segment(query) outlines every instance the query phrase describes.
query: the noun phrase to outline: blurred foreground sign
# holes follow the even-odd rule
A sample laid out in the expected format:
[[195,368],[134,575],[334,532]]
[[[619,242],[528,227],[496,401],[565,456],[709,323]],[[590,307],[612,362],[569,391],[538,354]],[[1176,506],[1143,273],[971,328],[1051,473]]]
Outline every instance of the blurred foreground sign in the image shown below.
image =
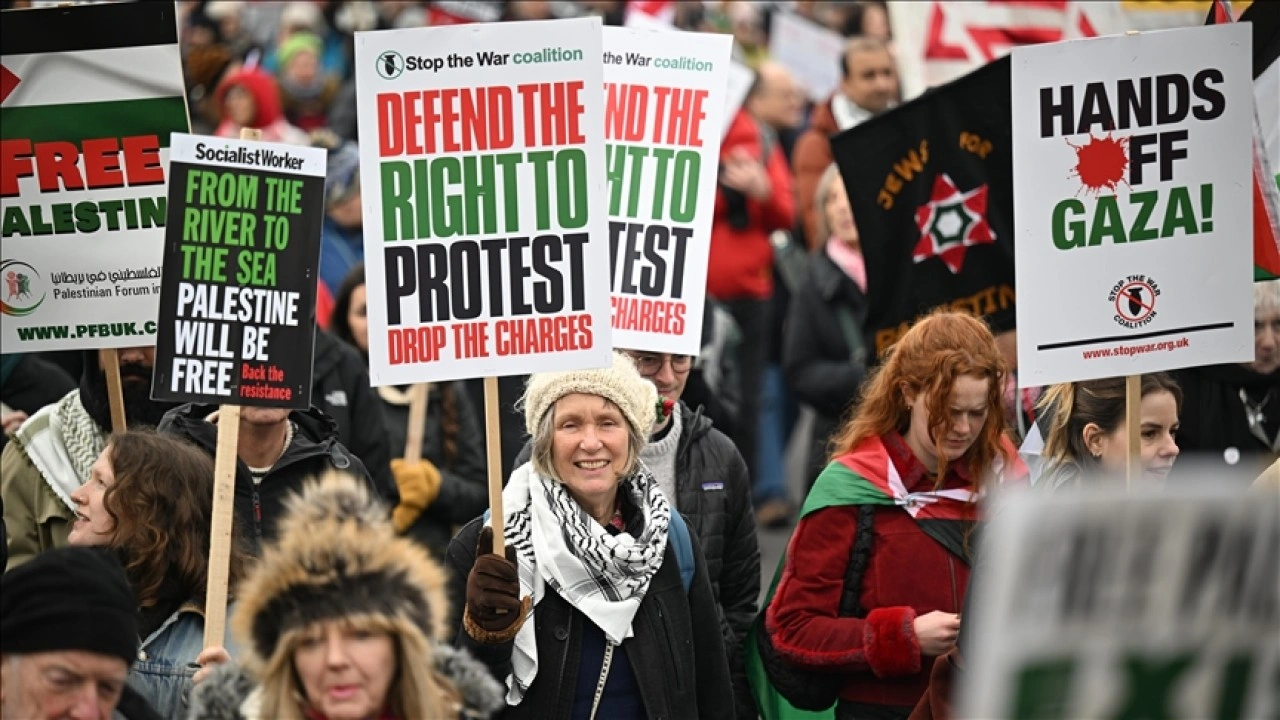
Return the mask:
[[1273,494],[1124,495],[1109,492],[1084,496],[1029,493],[1009,500],[984,532],[967,626],[965,685],[959,689],[957,718],[1264,718],[1280,714],[1280,499]]

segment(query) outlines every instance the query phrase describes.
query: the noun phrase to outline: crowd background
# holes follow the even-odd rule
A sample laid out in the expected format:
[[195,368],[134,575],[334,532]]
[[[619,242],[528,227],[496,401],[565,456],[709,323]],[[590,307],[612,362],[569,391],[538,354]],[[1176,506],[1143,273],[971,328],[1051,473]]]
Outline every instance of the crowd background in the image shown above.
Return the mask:
[[[288,2],[185,0],[177,3],[184,71],[193,132],[233,137],[246,125],[263,130],[264,139],[326,146],[329,156],[317,316],[321,328],[315,355],[316,406],[336,424],[336,436],[385,488],[391,484],[390,460],[399,457],[408,399],[404,388],[369,389],[365,359],[362,218],[353,62],[353,32],[468,22],[534,20],[599,15],[606,24],[621,25],[631,12],[654,12],[683,30],[733,34],[734,58],[757,73],[749,95],[723,140],[720,185],[712,234],[704,349],[688,378],[684,399],[730,436],[748,464],[758,524],[783,528],[825,461],[828,436],[846,412],[868,364],[857,328],[867,281],[855,224],[839,174],[832,167],[829,137],[895,105],[918,79],[902,78],[898,69],[918,62],[897,52],[891,17],[925,23],[924,15],[890,11],[885,1],[628,3],[618,0],[484,2],[295,0]],[[1275,458],[1280,399],[1276,397],[1274,322],[1261,318],[1257,366],[1190,369],[1178,375],[1187,396],[1183,451],[1210,453],[1231,466],[1254,455]],[[482,392],[479,380],[440,384],[432,390],[428,457],[446,459],[425,481],[431,501],[442,495],[455,523],[472,517],[484,498],[477,486],[484,478]],[[801,80],[769,56],[771,26],[780,12],[793,13],[850,40],[842,59],[839,86],[826,100],[812,102]],[[83,374],[82,353],[44,353],[22,357],[5,354],[2,368],[6,435],[35,410],[62,397]],[[515,404],[526,378],[501,379],[504,478],[525,441]],[[1040,389],[1016,389],[1016,371],[1004,388],[1009,427],[1019,439],[1032,427]],[[997,338],[1007,363],[1016,370],[1015,342],[1011,333]],[[6,9],[42,4],[9,0]],[[436,536],[431,543],[440,550],[447,538]]]
[[[758,609],[761,558],[755,531],[789,528],[834,449],[831,435],[852,417],[859,388],[874,369],[860,331],[868,278],[847,193],[832,160],[829,138],[905,100],[891,11],[884,2],[437,2],[379,0],[374,2],[198,0],[179,2],[180,36],[192,131],[235,138],[245,126],[262,130],[264,139],[329,149],[319,281],[312,409],[306,412],[246,408],[241,419],[235,502],[243,552],[257,557],[287,522],[289,499],[305,479],[336,470],[392,507],[393,530],[443,559],[457,530],[487,508],[482,381],[434,383],[430,391],[421,460],[404,459],[410,387],[370,388],[352,33],[467,21],[496,22],[600,15],[606,24],[621,25],[637,6],[658,5],[679,29],[733,34],[735,59],[754,70],[755,80],[724,136],[712,232],[702,352],[694,357],[629,352],[640,375],[677,406],[661,416],[642,456],[656,484],[690,522],[700,559],[696,583],[705,575],[717,602],[738,717],[751,717],[740,648]],[[145,467],[127,457],[135,443],[162,443],[151,436],[108,438],[109,408],[97,351],[3,355],[0,367],[4,454],[2,495],[8,540],[0,566],[12,568],[65,543],[75,521],[112,506],[89,487],[55,481],[46,448],[58,445],[66,476],[85,484],[105,462],[123,502],[144,503],[168,491],[137,483]],[[1280,280],[1255,285],[1255,362],[1182,370],[1157,381],[1178,402],[1151,452],[1153,467],[1172,478],[1178,453],[1256,475],[1280,456]],[[1118,420],[1085,417],[1097,398],[1115,400],[1093,386],[1064,386],[1051,393],[1016,386],[1016,337],[1009,332],[981,342],[1012,372],[986,372],[1003,413],[1001,426],[1017,445],[1039,434],[1036,420],[1065,434],[1069,416],[1111,432]],[[768,55],[772,19],[785,8],[847,39],[835,92],[815,103],[796,75]],[[213,454],[217,408],[150,401],[153,350],[121,349],[122,376],[129,426],[155,426]],[[145,535],[132,536],[117,529],[88,544],[117,548],[136,596],[157,596],[140,634],[171,632],[187,647],[198,631],[187,626],[190,606],[202,604],[200,576],[153,588],[128,558],[149,552]],[[500,378],[503,478],[509,478],[536,431],[520,404],[527,377]],[[1092,457],[1105,465],[1114,450],[1064,446],[1060,437],[1045,448],[1056,483],[1068,483]],[[884,704],[905,707],[927,685],[928,669],[917,666],[909,673],[912,691]],[[802,633],[782,634],[779,649],[799,664],[807,653]],[[455,584],[465,581],[480,523],[472,522]],[[452,610],[460,614],[471,596],[454,586]],[[157,516],[151,529],[163,537],[174,518]],[[775,622],[784,629],[802,615],[783,610]],[[949,613],[959,613],[960,597],[950,597]],[[674,696],[665,700],[676,708],[691,700]],[[804,594],[784,585],[782,598]],[[433,625],[423,636],[446,636]]]

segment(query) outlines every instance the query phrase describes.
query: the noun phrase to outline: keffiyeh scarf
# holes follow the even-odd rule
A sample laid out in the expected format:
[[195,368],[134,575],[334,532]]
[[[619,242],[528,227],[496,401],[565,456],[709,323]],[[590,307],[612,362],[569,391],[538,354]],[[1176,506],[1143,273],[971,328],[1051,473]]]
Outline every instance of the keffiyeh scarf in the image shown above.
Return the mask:
[[649,470],[640,462],[635,473],[620,481],[619,490],[643,515],[643,527],[638,537],[625,532],[612,536],[581,507],[560,482],[537,475],[528,463],[516,469],[503,493],[505,526],[503,535],[517,553],[521,594],[533,597],[533,608],[515,638],[512,659],[513,674],[507,678],[507,703],[517,706],[539,671],[535,627],[538,606],[548,587],[593,621],[615,645],[633,635],[632,622],[652,579],[663,562],[671,509]]

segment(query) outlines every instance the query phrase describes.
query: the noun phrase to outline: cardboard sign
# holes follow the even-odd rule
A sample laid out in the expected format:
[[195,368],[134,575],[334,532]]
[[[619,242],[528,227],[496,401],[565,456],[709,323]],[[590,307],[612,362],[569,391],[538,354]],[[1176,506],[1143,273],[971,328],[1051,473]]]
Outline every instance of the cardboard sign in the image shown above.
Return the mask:
[[170,133],[189,130],[173,3],[118,3],[103,5],[5,12],[0,33],[0,218],[3,253],[0,266],[0,343],[8,353],[152,345],[155,340]]
[[1224,491],[1219,477],[1207,475],[1197,480],[1197,494],[1124,494],[1122,487],[1086,495],[1027,492],[998,508],[983,534],[964,621],[965,683],[958,688],[956,718],[1259,718],[1276,716],[1275,680],[1280,668],[1280,503],[1260,492]]
[[356,58],[368,306],[370,375],[374,385],[407,383],[604,366],[609,363],[609,251],[606,221],[601,24],[598,18],[413,29],[356,34]]
[[769,50],[770,58],[790,70],[804,87],[810,100],[814,102],[825,102],[839,84],[841,78],[840,65],[846,42],[840,35],[798,15],[786,12],[774,13],[771,23]]
[[1245,25],[1218,25],[1018,48],[1013,51],[1012,87],[1015,205],[1019,381],[1028,386],[1253,360],[1251,145],[1253,100],[1250,76],[1250,31]]
[[607,26],[604,31],[606,165],[610,244],[612,256],[613,343],[615,347],[693,355],[699,354],[712,217],[714,213],[722,118],[725,108],[732,39],[729,35],[664,32]]
[[307,409],[311,401],[316,285],[327,156],[323,149],[180,134],[174,134],[168,221],[152,397],[162,400]]

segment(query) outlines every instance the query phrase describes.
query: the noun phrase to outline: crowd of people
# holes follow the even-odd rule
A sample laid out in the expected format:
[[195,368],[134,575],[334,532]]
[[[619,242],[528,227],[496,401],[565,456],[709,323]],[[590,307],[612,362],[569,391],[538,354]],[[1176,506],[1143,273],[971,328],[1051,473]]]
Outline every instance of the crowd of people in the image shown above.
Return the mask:
[[[500,379],[503,501],[500,524],[489,514],[481,381],[370,387],[352,32],[425,25],[458,2],[178,2],[192,131],[233,137],[249,126],[268,139],[328,148],[311,409],[242,408],[239,418],[226,641],[204,646],[218,407],[152,401],[153,347],[119,349],[126,431],[114,432],[101,351],[3,355],[0,570],[0,712],[4,717],[247,718],[756,718],[767,701],[747,662],[755,652],[780,689],[788,676],[830,691],[839,718],[945,717],[944,674],[960,662],[964,608],[983,494],[1002,483],[1065,491],[1124,470],[1127,433],[1123,377],[1019,389],[1012,332],[995,336],[979,318],[938,311],[920,321],[880,358],[864,342],[867,272],[843,179],[831,159],[830,136],[891,108],[901,99],[888,12],[881,2],[795,3],[797,11],[849,38],[834,94],[812,105],[792,72],[768,58],[768,3],[676,3],[674,21],[681,29],[733,33],[737,58],[755,70],[755,81],[724,135],[712,231],[702,352],[695,356],[620,347],[606,368]],[[1192,454],[1280,485],[1280,281],[1255,283],[1255,361],[1141,376],[1141,479],[1176,481],[1179,457]],[[470,3],[499,22],[598,13],[613,25],[625,20],[623,2]],[[761,588],[758,529],[795,527],[774,587]],[[803,476],[787,477],[782,452],[802,425]],[[425,392],[427,412],[420,428],[409,428],[413,393]]]

